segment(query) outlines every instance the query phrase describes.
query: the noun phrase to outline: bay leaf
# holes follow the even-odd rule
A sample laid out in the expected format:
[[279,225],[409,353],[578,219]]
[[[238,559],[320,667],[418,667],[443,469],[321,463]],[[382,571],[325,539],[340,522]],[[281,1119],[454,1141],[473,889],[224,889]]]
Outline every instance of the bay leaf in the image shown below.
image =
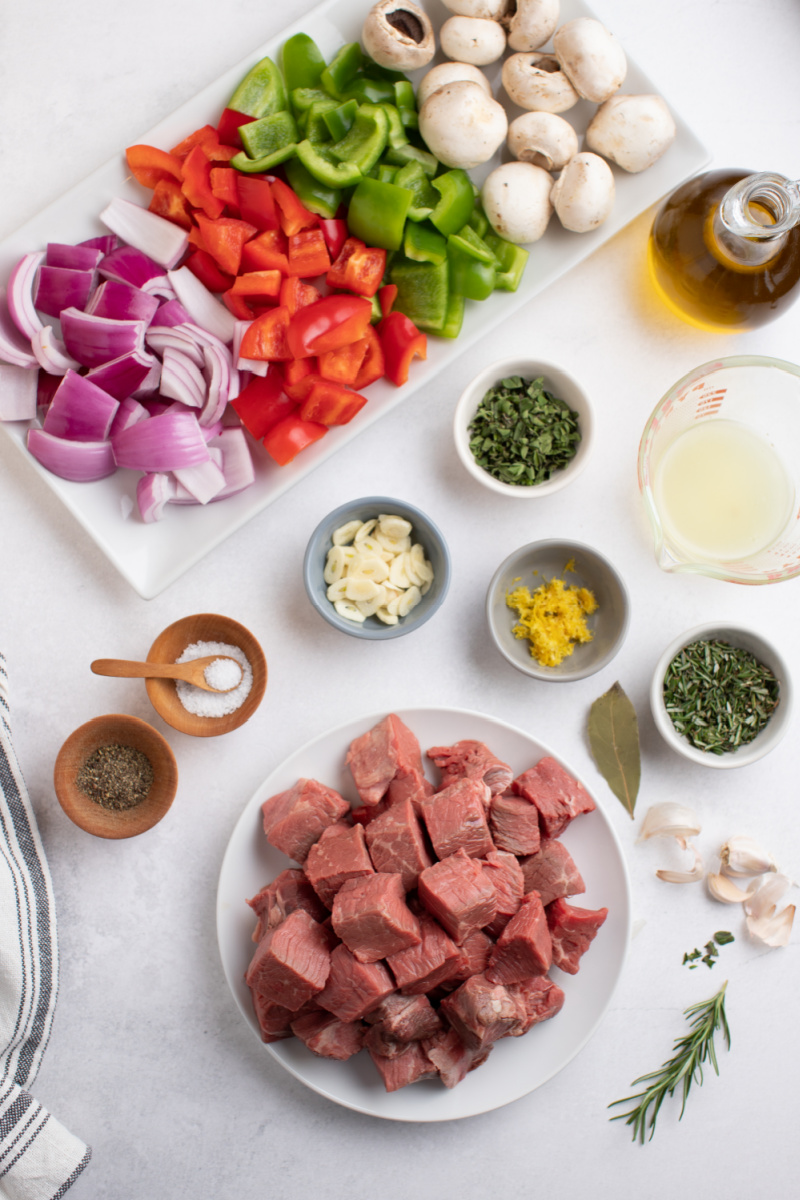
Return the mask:
[[588,733],[591,750],[597,766],[612,791],[633,818],[640,783],[641,767],[638,723],[635,708],[619,682],[615,682],[607,692],[592,703],[588,720]]

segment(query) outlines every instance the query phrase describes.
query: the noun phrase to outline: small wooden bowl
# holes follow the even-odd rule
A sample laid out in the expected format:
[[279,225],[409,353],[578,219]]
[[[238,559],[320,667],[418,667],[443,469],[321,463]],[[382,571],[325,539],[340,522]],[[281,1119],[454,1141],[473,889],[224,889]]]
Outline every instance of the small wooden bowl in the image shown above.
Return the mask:
[[[170,808],[177,790],[178,772],[175,757],[168,743],[153,727],[137,717],[121,714],[109,714],[94,718],[74,731],[67,739],[57,755],[54,770],[54,784],[57,797],[66,815],[80,828],[95,836],[112,839],[133,837],[149,829],[159,822]],[[154,774],[154,781],[146,798],[135,807],[125,810],[108,810],[83,793],[76,785],[76,776],[87,758],[98,749],[110,745],[131,746],[143,752],[151,762]]]
[[201,642],[213,642],[236,646],[243,651],[252,669],[253,679],[251,690],[242,705],[231,713],[218,717],[197,715],[187,710],[180,701],[174,680],[150,678],[146,680],[146,689],[152,705],[167,724],[183,733],[201,737],[211,737],[227,733],[245,723],[254,713],[263,699],[267,681],[267,664],[261,645],[246,628],[229,617],[207,613],[193,615],[180,619],[168,627],[156,638],[147,655],[147,662],[171,663],[177,661],[189,645]]

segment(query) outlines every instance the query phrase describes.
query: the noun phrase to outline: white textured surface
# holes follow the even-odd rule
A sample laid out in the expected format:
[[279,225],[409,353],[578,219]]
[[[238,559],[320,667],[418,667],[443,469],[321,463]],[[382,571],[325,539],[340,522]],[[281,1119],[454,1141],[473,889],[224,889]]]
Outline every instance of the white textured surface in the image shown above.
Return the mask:
[[[17,749],[38,816],[56,886],[62,962],[61,996],[36,1094],[70,1129],[94,1145],[94,1161],[71,1193],[77,1198],[145,1196],[345,1200],[350,1197],[484,1197],[490,1172],[507,1200],[554,1192],[568,1200],[644,1195],[661,1200],[685,1190],[738,1200],[770,1190],[789,1196],[796,1185],[791,1150],[797,1126],[798,946],[767,952],[745,942],[736,913],[712,903],[698,887],[672,888],[653,878],[669,848],[635,844],[636,828],[598,778],[583,735],[589,703],[618,677],[638,707],[644,751],[640,813],[652,803],[676,798],[698,807],[705,825],[697,843],[709,856],[730,833],[753,833],[799,878],[794,728],[773,755],[739,772],[710,772],[679,759],[661,743],[646,706],[650,674],[663,647],[680,631],[710,619],[741,621],[775,638],[799,678],[798,581],[759,590],[664,575],[655,566],[636,491],[635,460],[640,431],[659,396],[686,370],[719,354],[754,352],[797,360],[800,306],[761,331],[725,338],[694,331],[661,309],[644,277],[648,213],[482,342],[466,346],[455,368],[378,422],[154,600],[140,600],[5,440],[0,440],[3,580],[0,589],[0,639],[9,658]],[[230,999],[218,960],[214,929],[215,884],[230,829],[261,779],[301,742],[355,714],[423,704],[467,706],[530,728],[592,780],[626,848],[640,928],[617,997],[594,1039],[560,1075],[531,1096],[483,1117],[431,1127],[385,1124],[332,1105],[296,1083],[260,1050]],[[4,7],[0,59],[1,238],[311,6],[141,0],[134,6],[30,0]],[[800,12],[793,0],[762,4],[597,2],[599,14],[712,150],[715,164],[800,174],[798,45]],[[382,644],[359,643],[324,625],[305,602],[300,569],[306,539],[325,511],[358,495],[384,492],[407,497],[430,513],[450,541],[454,586],[438,617],[409,637]],[[603,674],[562,688],[536,683],[518,674],[491,649],[484,624],[483,594],[495,567],[512,549],[540,535],[594,541],[625,575],[634,613],[626,645]],[[515,504],[477,487],[460,466],[450,437],[451,412],[464,384],[491,359],[522,351],[563,363],[591,392],[599,423],[595,455],[575,486],[537,504]],[[94,656],[142,657],[160,630],[181,615],[221,611],[248,625],[264,645],[271,673],[264,703],[252,721],[223,740],[183,738],[153,715],[140,682],[96,678],[87,669]],[[61,742],[79,723],[107,710],[136,713],[167,734],[182,776],[176,802],[162,825],[131,843],[96,842],[67,822],[52,793],[52,765]],[[638,1074],[656,1068],[684,1030],[682,1008],[711,994],[726,977],[734,1046],[691,1098],[680,1126],[675,1103],[665,1104],[654,1143],[640,1150],[605,1111]],[[738,934],[713,972],[682,968],[682,955],[723,927]]]

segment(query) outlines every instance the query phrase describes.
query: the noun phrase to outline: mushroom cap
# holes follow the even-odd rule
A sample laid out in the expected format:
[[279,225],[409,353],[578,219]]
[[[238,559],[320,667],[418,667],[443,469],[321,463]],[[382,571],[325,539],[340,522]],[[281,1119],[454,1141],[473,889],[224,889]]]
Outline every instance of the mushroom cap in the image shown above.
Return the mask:
[[588,232],[598,227],[609,215],[613,207],[615,196],[615,185],[612,171],[604,159],[593,153],[584,151],[574,156],[566,165],[552,187],[551,199],[560,222],[565,228],[574,232]]
[[508,124],[505,109],[485,92],[481,84],[468,80],[457,80],[439,88],[429,95],[419,111],[419,127],[421,136],[432,153],[447,167],[469,169],[488,161],[505,140]]
[[413,70],[427,65],[433,57],[436,49],[434,32],[429,17],[413,0],[379,0],[368,13],[362,28],[362,42],[369,56],[380,65],[398,70]]
[[482,18],[498,21],[503,17],[509,6],[510,0],[442,0],[444,7],[454,14],[467,17]]
[[553,38],[554,52],[564,72],[569,78],[580,97],[601,104],[618,90],[625,78],[627,70],[627,60],[621,45],[600,22],[592,18],[577,18],[567,22],[558,29]]
[[485,214],[494,231],[504,239],[519,244],[535,242],[544,234],[553,211],[550,195],[553,185],[552,176],[542,168],[525,162],[512,162],[501,165],[489,174],[483,185],[481,196]]
[[492,94],[491,84],[485,74],[477,67],[471,64],[453,61],[448,61],[432,67],[423,78],[420,83],[417,90],[417,105],[420,109],[431,93],[446,84],[456,81],[471,81],[480,85],[490,98]]
[[560,0],[516,0],[513,12],[501,19],[508,31],[508,46],[515,51],[531,51],[539,48],[553,35],[558,23],[560,12]]
[[611,160],[628,172],[637,173],[649,167],[665,152],[676,136],[675,122],[664,100],[656,94],[618,95],[613,96],[600,107],[587,128],[585,140],[589,148]]
[[562,117],[548,112],[526,112],[511,122],[508,133],[508,149],[517,160],[529,162],[548,171],[559,171],[579,150],[578,136],[572,125]]
[[448,58],[477,66],[484,65],[497,61],[505,52],[506,38],[504,29],[497,21],[481,18],[462,16],[452,16],[445,21],[439,32],[440,47]]
[[563,112],[574,106],[579,100],[578,94],[553,54],[539,52],[521,52],[509,56],[502,65],[502,83],[510,99],[520,107],[530,111]]

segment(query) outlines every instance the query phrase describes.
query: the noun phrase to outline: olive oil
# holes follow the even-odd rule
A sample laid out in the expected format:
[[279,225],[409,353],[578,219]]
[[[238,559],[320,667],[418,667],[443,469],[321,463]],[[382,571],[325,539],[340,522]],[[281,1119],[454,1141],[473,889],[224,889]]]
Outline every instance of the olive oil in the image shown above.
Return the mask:
[[649,265],[656,288],[668,306],[682,318],[702,328],[718,332],[737,332],[764,324],[778,316],[796,297],[795,286],[800,278],[800,226],[770,235],[769,226],[776,220],[770,204],[751,201],[746,213],[758,236],[746,237],[731,233],[720,221],[720,208],[733,186],[755,175],[741,170],[717,170],[688,181],[667,198],[655,218],[648,246]]

